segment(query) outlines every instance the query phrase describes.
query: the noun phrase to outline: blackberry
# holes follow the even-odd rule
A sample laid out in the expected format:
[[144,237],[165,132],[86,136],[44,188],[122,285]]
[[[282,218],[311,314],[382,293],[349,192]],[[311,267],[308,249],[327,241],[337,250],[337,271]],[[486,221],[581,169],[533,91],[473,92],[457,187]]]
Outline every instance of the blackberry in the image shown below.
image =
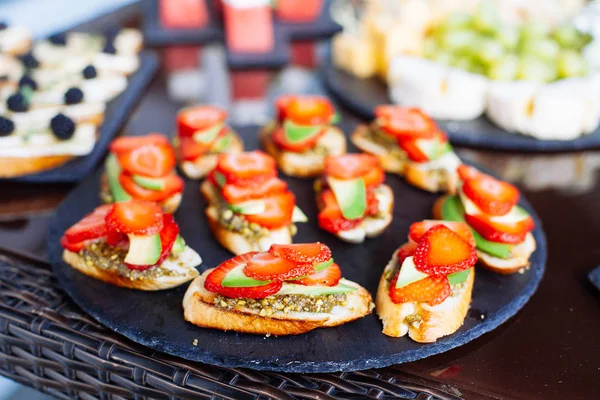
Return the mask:
[[5,22],[3,21],[1,22],[0,23],[0,30],[5,30],[8,26],[9,25]]
[[102,51],[103,53],[112,54],[116,54],[116,47],[115,49],[113,40],[109,40],[107,39],[106,43]]
[[0,116],[0,137],[8,136],[9,135],[14,131],[15,127],[15,125],[13,121],[7,118]]
[[96,68],[92,65],[88,65],[88,66],[84,68],[82,72],[85,79],[92,79],[97,77],[97,72]]
[[67,90],[64,96],[64,102],[69,105],[72,104],[77,104],[83,101],[84,94],[83,93],[81,89],[75,87]]
[[29,86],[33,91],[37,90],[38,86],[36,81],[29,75],[23,75],[19,82],[19,87],[21,88],[27,86]]
[[29,69],[38,68],[40,64],[38,60],[35,58],[31,52],[30,52],[20,56],[20,59],[22,63],[25,67]]
[[66,39],[67,41],[66,34],[64,33],[58,33],[49,37],[49,41],[53,44],[58,45],[62,45],[62,46],[66,45]]
[[50,126],[51,130],[58,140],[66,140],[70,139],[73,135],[75,131],[75,123],[68,117],[60,113],[51,119]]
[[29,108],[28,102],[23,94],[18,92],[10,96],[9,96],[6,102],[8,109],[14,112],[26,112]]

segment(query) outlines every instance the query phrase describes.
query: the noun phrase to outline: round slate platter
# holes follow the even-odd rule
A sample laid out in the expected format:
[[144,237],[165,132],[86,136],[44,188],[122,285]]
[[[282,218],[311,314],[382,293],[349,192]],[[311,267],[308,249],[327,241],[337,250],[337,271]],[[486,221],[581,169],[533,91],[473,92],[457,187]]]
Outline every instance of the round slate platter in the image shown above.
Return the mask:
[[[600,148],[600,127],[592,133],[574,140],[564,141],[551,140],[544,141],[506,131],[498,127],[485,117],[481,117],[471,121],[449,121],[437,120],[440,127],[446,131],[452,143],[458,146],[494,150],[538,152],[557,152],[576,151],[596,148]],[[378,105],[392,103],[388,95],[388,87],[377,78],[361,79],[335,67],[328,56],[322,65],[321,73],[325,86],[340,103],[354,113],[367,120],[374,119],[374,108]]]
[[[534,234],[539,247],[532,257],[532,267],[523,274],[499,276],[478,268],[469,316],[457,333],[431,344],[419,344],[407,338],[391,338],[381,334],[382,326],[375,314],[339,327],[315,330],[304,335],[285,337],[266,337],[200,328],[184,321],[181,303],[187,284],[172,290],[157,292],[145,292],[119,288],[90,278],[74,270],[62,261],[59,240],[64,231],[99,204],[98,192],[100,175],[96,174],[77,187],[58,208],[50,226],[48,252],[56,275],[62,287],[80,307],[104,325],[134,341],[161,352],[195,361],[229,367],[244,367],[285,372],[308,373],[369,369],[416,360],[460,346],[497,327],[522,308],[535,291],[543,275],[546,258],[546,243],[540,222],[533,212],[537,227]],[[284,177],[298,198],[298,204],[310,218],[310,222],[299,226],[296,242],[320,241],[329,245],[337,262],[342,268],[344,276],[365,286],[371,293],[375,293],[380,276],[395,249],[405,242],[409,226],[414,221],[429,218],[432,205],[438,196],[409,186],[398,177],[389,175],[386,180],[395,193],[394,222],[380,237],[358,245],[347,244],[317,228],[315,221],[317,213],[311,181]],[[187,180],[182,205],[175,215],[187,244],[199,252],[204,259],[200,271],[213,267],[233,256],[218,244],[211,234],[204,217],[205,201],[200,194],[198,182]],[[248,148],[257,148],[257,128],[239,129]],[[532,211],[528,203],[524,200],[522,206]],[[192,344],[197,338],[197,347]]]

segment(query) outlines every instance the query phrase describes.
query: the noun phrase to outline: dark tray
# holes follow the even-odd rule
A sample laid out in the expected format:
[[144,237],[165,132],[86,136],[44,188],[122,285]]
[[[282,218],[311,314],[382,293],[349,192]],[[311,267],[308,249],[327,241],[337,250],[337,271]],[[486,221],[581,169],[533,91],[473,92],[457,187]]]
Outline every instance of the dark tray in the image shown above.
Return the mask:
[[[99,204],[98,191],[100,174],[96,174],[74,190],[60,206],[51,222],[48,241],[48,253],[59,283],[79,306],[102,324],[136,342],[165,353],[191,360],[228,367],[247,367],[253,369],[305,373],[360,370],[387,366],[424,358],[462,345],[497,327],[522,308],[537,288],[544,272],[546,257],[546,244],[540,221],[525,200],[521,204],[533,214],[537,227],[534,233],[539,248],[532,257],[532,267],[522,275],[502,276],[478,269],[474,290],[471,312],[457,333],[432,344],[418,344],[407,338],[389,338],[381,333],[382,325],[375,314],[336,328],[320,329],[295,337],[266,337],[200,328],[184,321],[181,302],[187,285],[168,291],[145,292],[122,289],[90,278],[74,270],[62,261],[59,239],[66,229]],[[356,281],[375,294],[380,276],[394,250],[405,241],[411,222],[431,217],[431,208],[437,196],[409,186],[396,176],[388,176],[387,181],[395,193],[394,223],[381,237],[356,245],[344,243],[316,227],[316,208],[311,180],[285,178],[298,198],[298,204],[306,213],[312,222],[300,224],[296,242],[322,241],[328,244],[347,278]],[[211,234],[204,218],[205,201],[199,193],[198,182],[187,180],[181,209],[175,215],[187,243],[201,254],[203,261],[200,271],[214,267],[232,256],[218,244]],[[244,128],[239,130],[248,149],[258,148],[257,128]],[[198,346],[191,345],[197,338]]]
[[96,166],[105,153],[110,142],[126,123],[129,116],[154,76],[159,66],[159,60],[156,52],[145,50],[140,53],[140,67],[128,80],[128,86],[118,97],[107,104],[103,123],[99,128],[98,139],[94,148],[90,154],[75,159],[57,168],[43,172],[10,179],[18,182],[39,183],[68,182],[78,182],[94,171]]
[[[578,151],[587,149],[600,148],[600,128],[592,133],[570,141],[549,140],[545,141],[505,131],[494,124],[485,117],[481,117],[471,121],[447,121],[437,120],[438,124],[447,132],[452,143],[456,145],[482,149],[514,151],[543,152]],[[335,67],[328,56],[322,65],[321,74],[325,85],[332,95],[344,106],[354,113],[367,120],[375,119],[374,108],[378,105],[391,103],[386,85],[377,78],[361,79]]]

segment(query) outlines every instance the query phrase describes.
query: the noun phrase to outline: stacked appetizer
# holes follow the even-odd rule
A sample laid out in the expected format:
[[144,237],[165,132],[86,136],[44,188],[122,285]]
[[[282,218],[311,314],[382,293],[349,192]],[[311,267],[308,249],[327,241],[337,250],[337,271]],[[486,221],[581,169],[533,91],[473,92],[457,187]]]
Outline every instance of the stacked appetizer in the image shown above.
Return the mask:
[[482,173],[474,168],[466,165],[461,165],[458,170],[461,184],[457,195],[442,197],[435,203],[433,213],[435,218],[454,221],[465,221],[471,228],[476,241],[479,261],[486,267],[495,272],[503,274],[512,274],[528,266],[530,257],[536,248],[536,242],[531,232],[534,228],[534,222],[531,216],[521,207],[517,205],[520,195],[517,188],[508,183]]
[[376,118],[369,126],[359,125],[351,137],[353,144],[363,151],[378,157],[384,169],[389,172],[404,176],[408,183],[425,190],[433,192],[442,191],[454,193],[458,180],[456,169],[460,164],[460,160],[454,152],[445,133],[441,131],[432,119],[419,109],[388,105],[382,105],[375,108]]
[[174,152],[167,138],[160,134],[154,133],[143,136],[122,137],[113,141],[110,146],[110,153],[105,162],[105,172],[102,178],[101,189],[101,198],[106,203],[120,202],[135,199],[152,201],[158,203],[165,213],[174,213],[180,204],[184,187],[184,183],[174,170],[176,162]]
[[439,338],[454,333],[463,323],[470,305],[475,273],[474,266],[477,260],[475,239],[467,225],[460,222],[438,221],[421,221],[413,224],[410,228],[408,242],[398,249],[385,269],[380,281],[376,301],[377,312],[383,323],[383,333],[396,338],[408,334],[413,340],[423,343],[434,342]]
[[273,335],[287,335],[300,334],[321,327],[332,327],[360,318],[370,313],[372,308],[372,299],[369,293],[357,283],[341,278],[342,274],[339,266],[335,264],[328,247],[320,243],[275,245],[265,252],[252,252],[236,256],[215,268],[207,270],[190,285],[183,299],[184,315],[186,320],[198,326],[249,333]]
[[301,177],[308,177],[317,176],[323,173],[325,156],[336,156],[346,153],[346,140],[343,132],[332,124],[336,122],[337,115],[333,106],[329,100],[323,97],[287,95],[278,98],[275,105],[277,114],[277,119],[264,127],[261,133],[261,142],[266,151],[274,157],[280,169],[287,175]]
[[391,224],[394,198],[391,188],[383,183],[385,179],[385,174],[376,157],[365,154],[347,154],[342,156],[332,157],[327,157],[325,161],[325,174],[314,183],[319,211],[318,220],[321,228],[348,242],[355,243],[363,242],[366,237],[372,238],[379,235]]
[[142,200],[130,200],[130,201],[100,206],[66,231],[61,240],[64,249],[63,256],[64,261],[75,269],[96,279],[122,287],[144,290],[159,290],[175,287],[196,277],[198,273],[195,267],[201,263],[200,256],[192,249],[188,247],[179,235],[179,228],[171,214],[164,214],[159,206],[154,203]]
[[201,185],[201,191],[208,202],[206,214],[212,233],[222,245],[234,254],[241,254],[253,251],[265,251],[273,244],[290,244],[296,232],[295,222],[306,222],[307,218],[297,206],[294,194],[288,190],[287,184],[278,178],[275,159],[260,151],[254,151],[235,154],[223,154],[219,156],[216,167]]
[[[107,36],[74,33],[55,35],[47,41],[34,44],[32,50],[17,57],[0,53],[0,73],[5,79],[0,80],[0,177],[10,177],[24,175],[57,167],[77,156],[89,154],[95,145],[98,127],[103,121],[106,104],[127,88],[127,75],[138,69],[139,62],[137,53],[141,46],[141,37],[138,31],[122,30]],[[117,53],[116,45],[121,53]]]
[[181,110],[177,116],[176,146],[179,152],[181,169],[189,178],[202,178],[215,168],[219,154],[228,153],[239,153],[243,151],[243,144],[241,139],[226,123],[227,111],[215,106],[195,106]]

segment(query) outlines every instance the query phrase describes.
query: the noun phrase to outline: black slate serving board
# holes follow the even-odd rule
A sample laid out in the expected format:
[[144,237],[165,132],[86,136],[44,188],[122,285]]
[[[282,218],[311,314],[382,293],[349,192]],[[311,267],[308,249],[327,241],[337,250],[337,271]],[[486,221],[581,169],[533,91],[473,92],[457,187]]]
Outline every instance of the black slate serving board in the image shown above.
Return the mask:
[[[48,243],[48,253],[56,275],[62,287],[80,307],[101,323],[132,340],[158,351],[195,361],[230,367],[240,367],[287,372],[308,373],[369,369],[421,359],[462,345],[499,326],[524,306],[536,289],[544,273],[546,258],[546,240],[539,220],[525,199],[521,204],[532,213],[537,226],[534,232],[538,247],[532,258],[531,268],[523,274],[500,276],[477,268],[471,312],[457,333],[431,344],[418,344],[407,338],[389,338],[381,333],[382,325],[375,314],[336,328],[319,329],[300,336],[267,338],[259,336],[199,328],[184,321],[181,303],[187,284],[175,289],[161,292],[144,292],[119,288],[90,278],[74,270],[62,261],[59,239],[66,229],[99,204],[98,192],[99,172],[77,187],[59,207],[51,222]],[[387,182],[395,193],[394,222],[380,237],[358,245],[347,244],[316,227],[316,208],[311,180],[284,177],[297,197],[297,203],[310,218],[310,223],[300,224],[296,242],[321,241],[329,245],[345,276],[365,286],[371,293],[375,293],[381,273],[396,248],[405,242],[409,226],[414,221],[431,217],[431,207],[438,196],[412,187],[396,176],[387,176]],[[199,182],[187,180],[182,205],[175,215],[187,243],[204,257],[199,271],[214,267],[232,256],[212,237],[204,217],[205,202],[198,190]],[[257,128],[239,128],[248,149],[258,148]]]
[[[437,120],[440,127],[446,131],[451,142],[456,145],[482,149],[513,151],[540,152],[555,152],[578,151],[587,149],[600,148],[600,127],[594,132],[576,139],[567,141],[552,140],[544,141],[506,131],[498,127],[484,116],[471,121],[451,121]],[[374,120],[374,108],[378,105],[392,103],[388,95],[388,87],[377,78],[361,79],[335,67],[328,56],[321,66],[321,74],[327,89],[340,103],[354,113],[367,120]]]
[[159,66],[159,60],[156,52],[145,50],[140,53],[140,67],[128,80],[128,86],[119,96],[107,104],[103,123],[99,128],[98,139],[94,148],[90,154],[75,159],[57,168],[43,172],[10,179],[18,182],[37,183],[78,182],[93,172],[98,163],[104,156],[110,142],[122,128],[141,97],[154,76]]

